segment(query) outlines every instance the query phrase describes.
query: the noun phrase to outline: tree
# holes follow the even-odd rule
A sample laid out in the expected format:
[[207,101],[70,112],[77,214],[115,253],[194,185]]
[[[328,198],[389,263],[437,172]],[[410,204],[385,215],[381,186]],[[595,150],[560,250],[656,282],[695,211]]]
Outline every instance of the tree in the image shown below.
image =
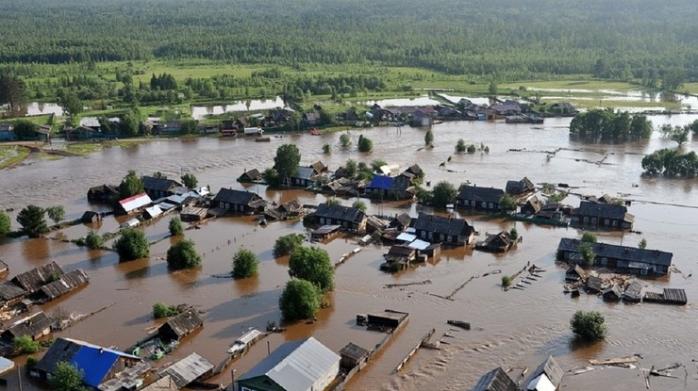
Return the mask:
[[434,138],[434,137],[433,133],[431,129],[428,129],[425,135],[425,145],[429,146],[432,145]]
[[351,145],[351,140],[349,135],[345,133],[341,134],[339,139],[341,147],[346,149],[347,148]]
[[286,144],[278,147],[274,161],[274,168],[278,173],[281,179],[283,180],[292,176],[297,172],[298,166],[301,159],[301,155],[295,144]]
[[16,219],[18,223],[22,226],[22,232],[30,237],[37,237],[42,234],[46,233],[49,229],[45,220],[45,211],[43,208],[33,205],[29,205],[20,211]]
[[275,169],[271,168],[267,168],[262,174],[263,178],[267,185],[273,188],[275,187],[279,187],[282,183],[281,178],[279,174]]
[[457,142],[455,149],[456,152],[459,153],[464,153],[466,150],[466,145],[463,139],[459,139]]
[[510,286],[512,282],[512,280],[511,276],[505,275],[501,277],[501,285],[506,288]]
[[518,239],[518,232],[516,228],[517,227],[512,227],[509,233],[509,237],[514,240]]
[[345,169],[347,177],[352,178],[356,176],[358,169],[356,161],[349,159],[345,164]]
[[469,144],[467,148],[467,153],[472,154],[476,152],[476,146],[473,144]]
[[62,361],[57,363],[49,380],[49,384],[52,390],[57,391],[84,391],[87,389],[83,385],[83,381],[84,375],[81,370],[80,370],[72,364],[66,361]]
[[383,160],[381,159],[376,159],[371,162],[371,169],[375,172],[381,172],[381,167],[382,167],[388,164]]
[[93,231],[90,231],[86,236],[84,241],[86,246],[90,249],[100,249],[103,245],[104,241],[102,236]]
[[13,343],[14,350],[19,354],[32,354],[38,352],[40,349],[40,345],[38,341],[34,341],[31,336],[27,335],[22,335],[14,338]]
[[142,179],[137,175],[135,171],[130,170],[126,176],[122,180],[119,186],[119,192],[122,199],[144,192],[144,185]]
[[308,281],[294,278],[287,283],[279,299],[279,305],[284,319],[288,321],[313,318],[319,309],[321,304],[321,293],[317,287]]
[[19,111],[21,106],[26,100],[26,92],[25,83],[20,79],[14,77],[8,74],[2,73],[0,76],[0,105],[8,104],[10,113],[14,113]]
[[119,255],[120,261],[128,261],[148,257],[149,255],[149,243],[144,233],[139,230],[129,228],[121,230],[119,239],[114,244],[114,248]]
[[498,87],[496,81],[492,80],[493,81],[490,81],[488,88],[489,95],[497,95],[498,91]]
[[578,250],[581,256],[585,266],[589,267],[593,265],[596,256],[593,250],[592,246],[590,242],[583,242],[579,245]]
[[63,220],[65,215],[65,211],[63,207],[64,206],[54,206],[46,209],[46,212],[50,219],[56,224]]
[[642,238],[638,245],[638,248],[642,249],[646,249],[647,247],[647,242],[645,238]]
[[34,123],[28,120],[16,120],[13,125],[15,134],[19,140],[33,140],[37,138],[37,131],[39,127]]
[[597,243],[597,236],[590,232],[584,232],[582,236],[581,241],[583,243]]
[[514,211],[517,209],[517,205],[515,200],[512,196],[508,194],[504,194],[500,199],[499,202],[500,208],[502,211],[509,212]]
[[158,303],[153,304],[153,318],[157,319],[169,317],[177,315],[179,312],[175,306],[171,306],[163,303]]
[[687,126],[682,127],[678,126],[673,127],[670,125],[664,125],[661,129],[662,133],[671,140],[677,142],[679,146],[688,141],[688,136],[691,129]]
[[590,311],[586,312],[581,310],[576,312],[570,322],[571,328],[576,337],[582,340],[591,342],[604,338],[606,333],[605,319],[598,311]]
[[232,274],[234,278],[238,279],[243,278],[247,278],[256,275],[259,262],[255,254],[250,251],[246,249],[241,249],[233,256],[233,267]]
[[170,247],[167,253],[167,262],[170,269],[175,270],[194,268],[201,264],[201,258],[196,251],[194,243],[190,240],[183,240]]
[[372,141],[368,138],[363,136],[364,135],[360,135],[358,142],[358,150],[361,152],[366,153],[371,152],[373,145]]
[[168,227],[169,231],[172,236],[177,236],[182,235],[184,231],[182,223],[180,218],[176,217],[175,217],[170,220]]
[[192,189],[196,188],[198,184],[198,180],[194,175],[190,173],[187,173],[181,176],[182,183],[185,185],[184,186],[190,189]]
[[6,235],[10,232],[11,228],[11,222],[10,218],[5,212],[0,210],[0,238]]
[[83,105],[81,101],[77,95],[73,93],[67,93],[62,97],[61,102],[63,109],[68,116],[76,116],[80,114],[83,109]]
[[457,192],[453,185],[445,181],[441,181],[435,185],[432,192],[431,199],[433,206],[440,208],[445,208],[448,204],[452,204],[455,200]]
[[273,256],[278,257],[285,256],[290,254],[297,248],[301,246],[305,238],[302,234],[289,234],[279,237],[276,241],[273,250]]
[[317,247],[310,247],[300,246],[293,251],[289,260],[289,274],[293,277],[303,279],[309,281],[315,285],[322,291],[332,290],[333,286],[334,272],[334,268],[326,251]]
[[698,120],[696,120],[689,125],[686,126],[693,132],[694,137],[698,138]]
[[331,154],[331,146],[328,144],[324,144],[322,148],[324,154],[328,155]]
[[130,110],[121,117],[121,121],[119,127],[120,134],[126,137],[134,137],[139,135],[140,131],[141,118],[140,113],[135,107],[134,109]]
[[361,200],[359,200],[357,199],[352,205],[352,207],[364,212],[367,210],[367,207],[365,203]]

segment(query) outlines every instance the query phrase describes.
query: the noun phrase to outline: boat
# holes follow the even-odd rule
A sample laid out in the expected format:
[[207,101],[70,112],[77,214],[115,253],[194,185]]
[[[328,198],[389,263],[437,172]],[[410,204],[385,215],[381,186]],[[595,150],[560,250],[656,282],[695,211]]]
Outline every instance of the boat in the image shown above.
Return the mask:
[[228,348],[228,353],[233,356],[238,355],[244,351],[255,342],[264,335],[261,331],[251,328],[237,339],[233,343],[229,349]]

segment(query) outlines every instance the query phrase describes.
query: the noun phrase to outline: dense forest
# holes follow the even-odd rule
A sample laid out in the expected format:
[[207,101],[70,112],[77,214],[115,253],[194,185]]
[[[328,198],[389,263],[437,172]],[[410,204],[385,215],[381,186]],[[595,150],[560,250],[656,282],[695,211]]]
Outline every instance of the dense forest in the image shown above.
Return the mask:
[[0,6],[0,63],[56,63],[163,58],[203,58],[242,63],[266,63],[292,66],[301,63],[375,63],[414,66],[452,73],[514,79],[532,78],[537,76],[591,73],[598,77],[620,79],[637,78],[651,85],[661,79],[698,79],[698,8],[694,0],[429,0],[205,0],[4,0]]

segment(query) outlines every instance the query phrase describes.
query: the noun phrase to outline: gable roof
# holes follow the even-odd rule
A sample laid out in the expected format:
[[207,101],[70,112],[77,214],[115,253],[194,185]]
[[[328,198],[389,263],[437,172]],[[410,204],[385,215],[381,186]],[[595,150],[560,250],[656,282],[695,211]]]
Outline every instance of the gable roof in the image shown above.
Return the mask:
[[[595,243],[591,244],[594,254],[600,258],[606,258],[626,260],[627,261],[653,265],[670,266],[672,262],[673,254],[671,253],[658,250],[643,249],[634,247],[629,247],[604,243]],[[557,251],[574,252],[579,252],[580,239],[565,238],[561,238]]]
[[500,366],[482,376],[472,390],[473,391],[517,391],[518,389],[516,384]]
[[255,193],[247,191],[236,190],[227,188],[221,188],[219,192],[215,195],[214,201],[219,202],[224,202],[234,204],[249,205],[253,201],[260,199],[262,198]]
[[312,179],[316,174],[315,168],[311,167],[307,167],[301,166],[299,167],[298,167],[295,174],[290,177],[294,178],[298,178],[301,179],[308,180]]
[[602,203],[603,202],[582,201],[577,209],[573,213],[580,216],[588,216],[601,218],[618,219],[622,220],[626,218],[632,219],[632,215],[627,213],[627,208],[622,205]]
[[317,217],[324,217],[342,221],[359,222],[364,219],[365,215],[364,212],[356,208],[333,204],[321,203],[317,208],[314,214]]
[[266,376],[286,391],[307,391],[318,380],[326,376],[340,360],[340,357],[313,337],[307,339],[288,342],[278,348],[238,380],[242,381],[262,376]]
[[34,336],[41,333],[50,327],[51,323],[51,319],[43,312],[38,312],[18,320],[8,327],[2,334],[5,339],[11,339],[22,336]]
[[9,281],[4,282],[0,283],[0,302],[12,300],[25,295],[29,293],[28,292],[15,284]]
[[434,215],[420,213],[415,223],[415,229],[420,230],[454,236],[468,235],[473,232],[473,228],[463,219],[450,217],[445,217]]
[[474,201],[499,203],[500,199],[504,195],[504,191],[500,189],[494,188],[482,187],[466,185],[462,185],[460,189],[457,199],[462,200],[474,200]]
[[144,206],[152,203],[151,198],[145,193],[140,193],[124,199],[123,199],[118,202],[122,209],[127,213]]
[[32,293],[38,290],[43,286],[55,279],[61,277],[64,273],[62,269],[54,262],[38,267],[26,272],[17,275],[11,280],[17,285],[28,292]]
[[535,190],[535,185],[526,177],[525,177],[518,181],[511,180],[507,182],[505,189],[506,192],[510,194],[518,194],[526,192]]
[[165,369],[163,373],[171,378],[179,388],[185,387],[206,373],[214,368],[213,364],[203,357],[196,353],[193,353],[183,359],[178,361]]
[[176,187],[181,187],[182,184],[174,180],[166,178],[161,178],[150,176],[143,176],[142,178],[144,189],[148,190],[163,191],[169,191]]
[[88,283],[89,279],[86,273],[81,269],[77,269],[63,275],[57,280],[45,285],[40,288],[42,294],[51,300],[66,294]]
[[194,308],[190,308],[170,319],[162,325],[160,326],[159,331],[168,326],[177,336],[179,339],[189,334],[194,330],[202,326],[203,326],[203,321],[196,310]]
[[564,377],[564,372],[557,362],[552,356],[548,356],[548,358],[539,365],[535,370],[531,372],[524,384],[528,385],[530,383],[534,380],[544,374],[550,382],[556,389],[562,381],[563,375]]

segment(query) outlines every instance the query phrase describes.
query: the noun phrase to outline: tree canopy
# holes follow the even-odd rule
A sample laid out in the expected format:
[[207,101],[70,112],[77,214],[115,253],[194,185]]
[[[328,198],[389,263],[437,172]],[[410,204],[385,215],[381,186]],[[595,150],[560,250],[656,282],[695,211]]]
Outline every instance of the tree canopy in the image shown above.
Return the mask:
[[581,339],[590,342],[605,338],[606,333],[606,328],[604,316],[596,311],[577,311],[574,315],[570,322],[571,328],[574,334]]
[[31,237],[37,237],[42,234],[46,233],[49,229],[45,219],[45,209],[34,205],[29,205],[21,210],[17,216],[17,221],[22,227],[22,232]]
[[273,253],[275,257],[279,257],[291,254],[295,249],[301,246],[305,238],[302,234],[289,234],[277,238],[273,249]]
[[121,198],[125,198],[144,192],[144,185],[142,179],[137,175],[135,171],[130,170],[126,176],[122,180],[119,186],[119,192]]
[[124,261],[128,261],[146,257],[149,255],[149,243],[145,235],[142,231],[135,229],[128,228],[122,230],[119,239],[114,244],[114,248],[119,255],[120,260]]
[[321,304],[321,292],[316,286],[308,281],[294,278],[287,283],[279,299],[279,303],[283,318],[289,321],[313,318],[319,309]]
[[193,241],[189,240],[183,240],[171,246],[167,253],[167,263],[169,268],[173,270],[188,269],[198,267],[201,263],[201,257],[197,252]]
[[570,124],[570,133],[585,139],[595,141],[624,141],[636,139],[645,139],[650,137],[652,130],[652,126],[645,116],[641,115],[633,115],[626,112],[616,112],[611,109],[603,109],[605,110],[594,109],[586,112],[578,113],[573,119]]
[[299,246],[293,252],[289,260],[289,274],[293,277],[309,281],[314,284],[323,291],[330,290],[333,288],[334,272],[334,268],[326,251],[317,247],[313,247]]
[[278,148],[274,160],[274,167],[280,178],[284,179],[292,176],[296,174],[301,158],[300,150],[293,144],[284,144]]
[[257,274],[257,270],[259,262],[256,255],[252,252],[246,249],[241,249],[233,256],[233,265],[232,274],[234,278],[246,278],[251,277]]
[[431,201],[434,206],[440,208],[445,208],[449,204],[454,203],[457,193],[457,191],[453,185],[445,181],[441,181],[435,185],[432,191],[432,196]]

